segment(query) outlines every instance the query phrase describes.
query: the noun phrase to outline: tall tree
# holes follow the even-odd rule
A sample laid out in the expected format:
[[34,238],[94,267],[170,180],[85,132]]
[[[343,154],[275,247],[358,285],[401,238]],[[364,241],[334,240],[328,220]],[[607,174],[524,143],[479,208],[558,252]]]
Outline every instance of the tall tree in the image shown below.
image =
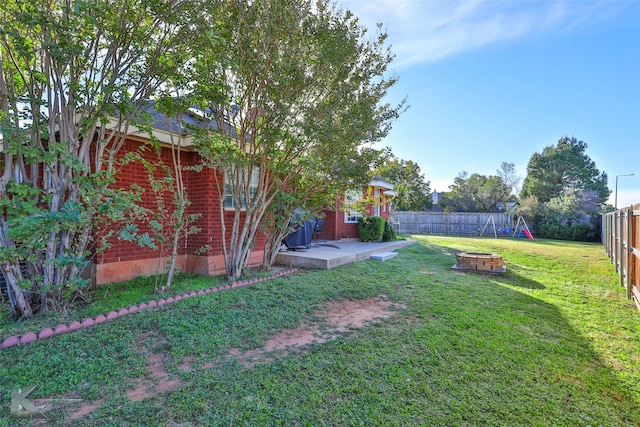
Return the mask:
[[595,164],[586,153],[587,144],[574,138],[564,136],[555,146],[545,147],[542,153],[534,153],[529,162],[526,176],[521,193],[523,204],[520,211],[530,216],[528,219],[534,228],[538,228],[542,237],[578,240],[592,240],[599,236],[599,224],[598,217],[610,193],[607,184],[607,175],[597,169]]
[[181,2],[150,2],[141,0],[29,1],[5,0],[0,7],[0,114],[2,141],[2,158],[0,164],[0,267],[7,280],[11,305],[19,316],[31,317],[35,305],[41,308],[60,304],[66,291],[87,284],[78,275],[85,266],[95,227],[104,216],[111,213],[122,220],[128,215],[126,211],[114,212],[126,199],[126,193],[108,190],[113,180],[112,172],[130,123],[140,107],[172,73],[183,50],[174,43],[179,21],[183,16]]
[[574,138],[565,137],[561,138],[555,146],[546,146],[541,153],[534,153],[531,158],[527,167],[527,173],[520,196],[523,199],[529,196],[536,196],[541,203],[547,202],[554,198],[562,196],[564,191],[571,190],[597,191],[601,204],[606,201],[610,193],[607,184],[607,173],[599,171],[591,158],[586,154],[587,144]]
[[454,184],[450,186],[450,191],[444,194],[442,199],[441,204],[446,211],[469,212],[494,212],[499,203],[505,203],[516,199],[511,194],[511,187],[505,183],[500,176],[487,176],[475,173],[469,176],[468,173],[463,171],[454,179]]
[[[240,276],[247,263],[260,224],[268,209],[285,189],[298,185],[297,177],[306,174],[327,178],[349,172],[349,159],[357,158],[363,147],[384,137],[403,106],[390,106],[382,101],[397,79],[385,76],[392,56],[385,44],[386,35],[383,31],[372,39],[351,13],[338,10],[323,0],[229,0],[222,2],[207,1],[202,8],[201,53],[196,62],[192,97],[200,106],[210,108],[219,125],[198,135],[197,144],[208,165],[223,172],[225,182],[219,186],[220,214],[223,230],[229,238],[222,241],[227,277],[232,279]],[[233,214],[231,221],[225,214],[225,199]],[[311,178],[302,182],[318,182]]]
[[591,241],[598,240],[601,234],[600,225],[600,217],[601,207],[598,192],[593,190],[567,189],[560,197],[555,197],[541,205],[541,218],[539,222],[539,232],[541,237],[554,239]]
[[501,178],[504,183],[511,189],[511,193],[515,194],[521,181],[521,177],[517,173],[515,168],[515,164],[511,162],[502,162],[500,167],[497,171],[497,176]]
[[394,198],[394,206],[396,210],[403,211],[423,211],[432,207],[432,201],[430,195],[430,182],[425,180],[424,176],[421,172],[419,165],[411,160],[407,161],[399,159],[391,154],[382,165],[375,170],[375,174],[391,182],[394,186],[394,190],[397,194]]

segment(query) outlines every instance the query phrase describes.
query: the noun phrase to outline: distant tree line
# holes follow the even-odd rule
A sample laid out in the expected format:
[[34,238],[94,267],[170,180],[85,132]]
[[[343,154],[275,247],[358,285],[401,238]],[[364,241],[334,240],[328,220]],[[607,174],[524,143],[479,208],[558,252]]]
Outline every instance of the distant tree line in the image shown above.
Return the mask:
[[[600,214],[613,209],[605,203],[611,192],[607,186],[607,174],[598,170],[594,162],[586,153],[587,144],[574,137],[563,136],[555,145],[545,147],[541,153],[534,153],[529,161],[524,181],[516,173],[514,163],[502,162],[495,175],[485,175],[477,173],[460,172],[447,192],[442,195],[439,204],[444,211],[455,212],[511,212],[522,215],[537,235],[546,238],[589,241],[598,240],[600,235]],[[392,154],[376,172],[394,183],[397,194],[394,204],[396,210],[422,211],[432,209],[432,204],[429,185],[416,163],[395,158]],[[523,187],[519,190],[520,181]]]

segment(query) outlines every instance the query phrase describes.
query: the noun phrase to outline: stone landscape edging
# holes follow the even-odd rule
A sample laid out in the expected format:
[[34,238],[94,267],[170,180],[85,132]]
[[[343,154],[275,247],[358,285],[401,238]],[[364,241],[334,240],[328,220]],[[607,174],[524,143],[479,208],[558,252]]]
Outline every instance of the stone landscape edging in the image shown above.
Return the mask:
[[80,321],[75,320],[67,324],[59,324],[53,328],[43,328],[38,333],[32,332],[27,332],[23,334],[10,336],[4,339],[0,345],[0,350],[31,343],[40,340],[90,327],[99,324],[133,313],[149,308],[160,307],[175,302],[193,297],[216,292],[240,288],[262,282],[294,273],[298,269],[293,268],[268,276],[245,280],[238,281],[217,287],[196,291],[192,291],[179,295],[153,300],[117,310],[113,310],[105,315],[100,314],[94,318],[87,317]]

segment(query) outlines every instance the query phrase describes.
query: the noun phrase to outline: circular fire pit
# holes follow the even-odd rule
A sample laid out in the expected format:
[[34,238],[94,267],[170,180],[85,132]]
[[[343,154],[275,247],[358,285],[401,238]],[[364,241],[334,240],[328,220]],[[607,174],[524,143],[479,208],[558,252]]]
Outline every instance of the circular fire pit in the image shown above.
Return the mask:
[[483,253],[464,252],[456,254],[456,264],[452,267],[454,270],[487,273],[505,273],[506,269],[501,256],[495,254]]

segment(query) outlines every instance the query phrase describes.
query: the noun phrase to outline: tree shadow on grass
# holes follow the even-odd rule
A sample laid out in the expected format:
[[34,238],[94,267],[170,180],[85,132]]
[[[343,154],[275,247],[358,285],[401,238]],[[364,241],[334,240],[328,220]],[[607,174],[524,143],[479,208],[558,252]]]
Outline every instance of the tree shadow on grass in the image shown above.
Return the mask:
[[[402,249],[399,261],[373,264],[366,269],[356,267],[337,270],[334,277],[346,290],[350,289],[354,270],[379,290],[384,279],[395,283],[394,295],[400,295],[409,302],[400,315],[372,327],[351,331],[335,342],[309,346],[304,352],[275,358],[274,362],[243,371],[232,369],[210,371],[194,382],[191,391],[217,403],[200,413],[193,411],[176,421],[207,423],[215,420],[222,424],[260,424],[261,416],[281,424],[348,425],[355,419],[370,425],[553,425],[638,425],[638,399],[580,331],[573,327],[558,307],[514,288],[514,282],[523,287],[535,287],[535,282],[514,274],[497,281],[495,277],[474,276],[472,281],[449,270],[439,248],[421,249]],[[431,268],[432,274],[425,274],[421,269]],[[187,395],[175,401],[188,401]],[[261,402],[257,409],[252,402]]]
[[[481,280],[488,279],[498,283],[525,289],[545,289],[544,285],[538,282],[527,278],[519,274],[518,267],[511,267],[505,261],[506,269],[506,273],[488,273],[468,271],[453,271],[457,274],[476,276]],[[412,247],[404,248],[403,251],[411,252],[415,254],[425,254],[428,258],[427,264],[437,265],[452,268],[456,263],[456,254],[461,252],[459,249],[431,244],[425,245],[425,241],[421,243]]]
[[536,289],[541,290],[546,288],[543,284],[520,275],[512,269],[507,265],[506,274],[498,274],[490,277],[494,283],[526,289]]
[[[447,377],[460,384],[454,394],[461,400],[460,407],[477,405],[470,413],[459,412],[454,418],[446,421],[479,423],[491,413],[504,412],[507,424],[516,425],[546,423],[550,425],[581,425],[591,419],[595,425],[636,425],[640,420],[638,413],[638,399],[621,381],[622,375],[615,372],[610,364],[605,362],[587,339],[570,324],[557,307],[518,291],[501,286],[492,290],[474,293],[468,292],[467,308],[439,319],[443,323],[449,323],[449,336],[442,338],[444,342],[432,351],[447,354],[447,360],[453,360],[454,365],[443,367],[444,371],[438,374],[441,378]],[[561,409],[552,402],[562,402]],[[531,412],[531,420],[525,414]]]
[[[439,357],[431,360],[447,359],[447,364],[438,366],[444,371],[432,375],[430,388],[438,388],[444,383],[464,382],[466,386],[450,391],[447,401],[430,400],[435,412],[451,413],[449,417],[429,419],[436,425],[467,423],[471,425],[495,424],[496,419],[491,419],[491,413],[504,413],[503,424],[508,425],[640,425],[640,400],[629,376],[638,378],[604,348],[598,349],[589,337],[589,326],[576,319],[578,330],[558,307],[519,289],[541,292],[556,292],[553,287],[525,277],[517,267],[499,275],[447,272],[445,265],[458,250],[429,243],[412,252],[417,262],[429,262],[439,280],[448,286],[433,286],[433,275],[417,279],[431,286],[415,286],[424,293],[421,304],[412,315],[429,321],[423,334],[436,344],[427,349]],[[451,411],[447,404],[457,399],[460,408],[473,408],[468,413]],[[587,305],[570,309],[591,310]]]
[[569,241],[565,240],[545,239],[537,238],[533,240],[528,240],[529,243],[537,245],[552,246],[558,246],[563,247],[569,245],[574,245],[584,247],[594,246],[595,245],[600,247],[601,243],[597,242]]

